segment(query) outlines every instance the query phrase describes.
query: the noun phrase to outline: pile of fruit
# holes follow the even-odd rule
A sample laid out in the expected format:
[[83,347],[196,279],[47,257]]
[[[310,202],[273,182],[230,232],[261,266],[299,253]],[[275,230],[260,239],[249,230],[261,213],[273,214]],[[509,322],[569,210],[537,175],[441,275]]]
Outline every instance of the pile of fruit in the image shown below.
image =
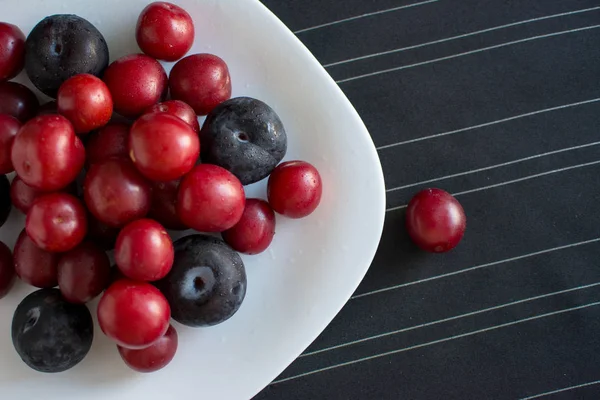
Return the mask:
[[[29,367],[42,372],[62,372],[75,366],[87,355],[93,340],[93,322],[86,303],[101,295],[96,312],[102,332],[114,341],[124,362],[136,371],[149,372],[165,367],[172,359],[177,349],[177,334],[170,320],[192,327],[214,326],[230,318],[241,306],[247,287],[245,267],[238,252],[257,255],[269,246],[275,232],[275,212],[291,218],[301,218],[313,213],[322,198],[321,176],[311,164],[303,161],[282,162],[287,150],[287,138],[283,123],[271,106],[251,97],[231,98],[232,82],[226,62],[213,54],[187,54],[195,39],[193,20],[186,11],[171,3],[155,2],[141,11],[136,26],[136,40],[143,53],[127,55],[109,64],[109,48],[102,34],[90,22],[76,15],[50,15],[38,23],[26,37],[17,26],[0,22],[0,225],[5,223],[12,206],[26,214],[26,223],[12,251],[0,241],[0,298],[6,295],[17,277],[38,289],[23,299],[14,312],[11,339],[19,356]],[[40,106],[36,95],[24,85],[9,81],[24,69],[33,86],[54,100]],[[244,186],[268,178],[266,200],[246,198]],[[198,231],[173,242],[166,229]],[[160,61],[176,62],[168,76]],[[107,251],[114,251],[115,266],[111,266]],[[197,117],[207,115],[200,128]]]

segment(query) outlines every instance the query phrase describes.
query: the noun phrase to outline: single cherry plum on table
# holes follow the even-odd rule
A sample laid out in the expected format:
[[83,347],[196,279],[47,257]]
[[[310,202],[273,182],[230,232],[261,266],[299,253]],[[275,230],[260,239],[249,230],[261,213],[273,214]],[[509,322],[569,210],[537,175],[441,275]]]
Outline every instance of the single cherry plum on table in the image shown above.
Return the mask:
[[55,373],[62,372],[74,367],[86,357],[92,345],[94,333],[93,321],[90,312],[86,306],[81,304],[73,304],[65,301],[58,289],[42,289],[34,292],[25,297],[17,307],[13,316],[11,330],[12,341],[16,351],[24,363],[34,370],[47,373]]
[[123,116],[132,118],[141,115],[146,109],[162,100],[166,96],[168,89],[168,80],[166,72],[158,61],[143,54],[132,54],[121,58],[111,63],[104,73],[103,79],[109,89],[112,96],[115,111]]
[[38,247],[28,236],[25,229],[23,229],[16,242],[13,253],[15,271],[18,277],[24,282],[30,285],[41,288],[50,288],[57,285],[57,265],[61,254],[48,252]]
[[233,316],[239,309],[245,297],[247,285],[246,270],[240,255],[221,240],[207,235],[195,234],[179,239],[174,243],[175,251],[175,261],[173,267],[167,276],[156,283],[171,305],[172,316],[174,320],[184,325],[192,327],[199,327],[216,325],[225,321]]
[[108,337],[116,342],[119,346],[132,349],[140,349],[150,346],[164,336],[168,328],[171,315],[169,303],[157,288],[148,283],[135,281],[127,279],[122,279],[115,282],[106,289],[99,302],[97,311],[100,328]]
[[91,166],[84,180],[84,200],[89,211],[101,222],[111,227],[117,228],[147,215],[151,204],[151,187],[147,180],[139,173],[131,161],[126,159],[112,158]]
[[124,123],[111,122],[97,131],[89,135],[86,145],[86,163],[89,165],[103,161],[113,157],[124,158],[129,158],[128,140],[130,127]]
[[267,177],[286,154],[287,148],[287,136],[282,122],[279,117],[271,107],[259,100],[247,97],[236,97],[228,100],[220,104],[211,111],[202,127],[200,135],[202,146],[201,158],[203,162],[218,165],[232,172],[245,185],[259,181]]
[[179,100],[169,100],[164,102],[158,103],[146,110],[145,114],[158,113],[166,113],[172,115],[181,119],[189,125],[190,125],[195,132],[198,133],[200,129],[196,113],[193,108],[184,102]]
[[244,211],[241,218],[237,224],[222,233],[223,240],[235,250],[247,254],[257,254],[262,252],[268,248],[272,241],[275,231],[276,220],[274,211],[266,201],[259,199],[246,199]]
[[104,82],[95,76],[88,74],[78,74],[66,80],[59,88],[57,98],[57,104],[58,112],[69,120],[72,124],[77,134],[83,134],[99,128],[105,125],[110,121],[113,111],[113,102],[108,88]]
[[42,92],[50,97],[55,98],[59,87],[68,79],[79,74],[89,74],[100,77],[108,65],[109,57],[109,52],[107,44],[104,38],[97,28],[88,21],[76,15],[70,14],[56,14],[47,17],[40,21],[27,36],[26,45],[25,70],[32,83]]
[[448,251],[456,247],[461,240],[466,229],[466,216],[460,203],[450,194],[442,189],[430,188],[418,192],[409,203],[406,210],[406,227],[409,235],[416,245],[425,251],[439,253]]
[[129,349],[119,346],[118,347],[119,354],[127,366],[138,372],[145,373],[149,373],[157,371],[167,366],[172,360],[176,353],[178,345],[178,337],[177,332],[171,324],[166,333],[160,339],[150,346],[143,349]]
[[215,55],[209,54],[195,54],[186,57],[176,63],[171,70],[169,77],[169,87],[171,91],[171,97],[177,100],[181,100],[190,105],[198,115],[206,115],[220,103],[230,98],[232,90],[229,70],[225,61]]
[[21,30],[16,26],[5,22],[0,22],[0,82],[11,79],[18,75],[24,67],[25,57],[25,36]]
[[184,177],[180,184],[178,195],[177,208],[178,214],[182,222],[193,229],[203,232],[221,232],[234,226],[240,219],[244,210],[245,202],[245,193],[241,182],[230,172],[218,166],[209,164],[200,164]]
[[187,123],[177,117],[164,113],[155,113],[142,116],[132,125],[129,138],[130,157],[139,171],[148,179],[156,181],[168,181],[180,178],[194,167],[198,158],[200,149],[200,142],[198,136]]
[[39,106],[39,102],[35,94],[28,87],[16,82],[0,82],[0,114],[7,114],[16,118],[22,123],[24,123],[36,116]]
[[304,161],[288,161],[279,165],[274,169],[269,178],[267,190],[269,203],[275,212],[291,218],[302,218],[311,214],[318,206],[320,202],[322,194],[322,181],[318,170],[312,165]]
[[13,256],[11,251],[8,246],[4,243],[0,241],[0,300],[7,295],[13,286],[15,281],[16,275],[14,267]]
[[148,216],[158,222],[166,228],[170,230],[185,230],[189,228],[182,222],[177,213],[177,199],[180,180],[173,180],[166,182],[152,182],[152,204]]
[[154,281],[163,278],[170,270],[173,264],[174,252],[172,241],[164,227],[154,220],[148,219],[139,219],[128,224],[121,230],[117,238],[114,255],[117,266],[126,277],[140,281]]
[[26,184],[37,189],[45,191],[52,191],[62,189],[74,181],[83,167],[85,159],[85,149],[82,142],[76,135],[70,122],[61,115],[44,115],[33,118],[22,127],[14,140],[11,155],[11,159],[16,172]]
[[175,61],[181,58],[189,51],[193,44],[195,35],[194,25],[191,17],[185,10],[178,6],[167,2],[154,2],[145,7],[137,20],[136,29],[136,39],[139,46],[142,51],[149,56],[160,60],[169,61]]
[[28,235],[35,244],[44,250],[52,252],[64,252],[70,250],[82,242],[86,235],[87,231],[87,222],[86,211],[82,203],[75,197],[66,193],[57,192],[40,196],[33,204],[27,214],[26,223],[26,230]]
[[7,174],[14,171],[11,159],[11,152],[13,141],[21,126],[21,123],[17,119],[10,115],[6,114],[0,114],[0,174]]
[[108,286],[111,273],[111,268],[110,261],[106,253],[97,245],[89,241],[85,241],[71,250],[61,255],[60,259],[57,266],[57,276],[59,288],[64,299],[72,303],[87,303],[97,296]]
[[0,228],[6,223],[12,209],[12,204],[10,194],[10,183],[6,175],[0,175]]

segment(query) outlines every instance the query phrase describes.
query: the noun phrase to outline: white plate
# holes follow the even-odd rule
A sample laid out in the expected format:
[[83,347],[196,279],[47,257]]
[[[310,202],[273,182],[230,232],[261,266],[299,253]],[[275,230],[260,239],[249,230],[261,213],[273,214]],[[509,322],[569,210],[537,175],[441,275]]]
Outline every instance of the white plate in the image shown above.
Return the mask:
[[[265,101],[277,111],[286,126],[289,142],[287,159],[302,159],[313,163],[322,175],[324,186],[322,203],[314,214],[303,220],[277,219],[277,233],[271,248],[262,255],[244,258],[248,276],[248,294],[238,314],[217,327],[194,329],[177,326],[180,338],[178,354],[170,365],[157,373],[145,375],[132,372],[122,363],[113,344],[96,328],[92,350],[83,362],[73,369],[61,374],[36,373],[23,364],[12,347],[9,331],[12,315],[17,304],[32,288],[20,283],[11,294],[0,302],[0,397],[9,400],[29,399],[38,396],[46,400],[87,399],[183,399],[189,396],[218,399],[250,399],[280,373],[315,339],[347,301],[365,274],[374,256],[382,230],[385,211],[385,191],[381,165],[368,131],[343,93],[311,54],[285,26],[257,0],[177,0],[194,18],[197,34],[193,52],[209,52],[219,55],[230,65],[234,96],[249,95]],[[136,18],[148,0],[36,0],[22,1],[0,0],[1,20],[16,24],[27,34],[38,21],[50,14],[73,13],[88,19],[103,33],[109,45],[111,60],[138,50],[134,37]],[[23,218],[14,210],[9,221],[0,231],[0,239],[12,246],[23,223]],[[264,198],[266,181],[248,187],[247,194]],[[95,302],[89,306],[95,315]],[[22,74],[18,81],[26,82]]]

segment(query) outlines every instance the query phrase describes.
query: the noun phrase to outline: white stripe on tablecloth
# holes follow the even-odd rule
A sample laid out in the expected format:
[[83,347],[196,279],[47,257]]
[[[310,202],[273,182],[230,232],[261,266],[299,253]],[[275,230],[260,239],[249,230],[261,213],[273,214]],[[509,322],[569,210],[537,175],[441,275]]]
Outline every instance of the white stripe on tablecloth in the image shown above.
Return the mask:
[[362,56],[348,59],[323,65],[326,68],[380,56],[392,54],[436,44],[437,44],[490,32],[507,28],[544,20],[565,16],[599,10],[600,6],[594,7],[556,14],[530,19],[493,27],[468,33],[437,40],[409,46]]
[[585,289],[594,287],[600,285],[600,281],[592,284],[584,285],[528,298],[510,302],[495,306],[446,318],[405,328],[372,336],[321,349],[301,354],[299,357],[305,357],[314,355],[369,341],[389,336],[439,324],[464,318],[520,304],[533,301],[558,295]]
[[422,185],[443,180],[467,175],[490,170],[501,167],[512,165],[518,163],[535,159],[547,156],[561,153],[585,148],[595,146],[600,144],[600,141],[596,141],[591,143],[565,148],[539,154],[518,159],[485,167],[480,168],[435,178],[427,180],[388,189],[385,191],[388,193],[408,188]]
[[478,53],[490,50],[509,46],[522,43],[565,34],[589,30],[599,28],[600,25],[593,25],[580,28],[540,35],[514,41],[512,41],[461,53],[412,64],[386,69],[339,80],[335,82],[339,84],[378,75],[397,71],[428,64]]
[[379,358],[404,352],[446,342],[487,332],[506,327],[512,326],[523,323],[565,313],[600,305],[600,301],[591,303],[558,311],[546,313],[494,326],[441,339],[413,346],[403,348],[374,355],[314,370],[278,380],[272,382],[272,384],[277,384],[303,377],[330,370],[363,362]]
[[428,0],[421,2],[400,6],[378,11],[363,14],[356,16],[334,21],[295,31],[294,30],[294,34],[299,34],[305,32],[314,30],[329,26],[363,18],[378,15],[400,10],[403,9],[410,8],[436,2],[440,0]]
[[593,103],[600,101],[600,98],[595,98],[593,99],[567,104],[534,111],[509,117],[485,123],[436,134],[427,136],[394,143],[377,147],[377,150],[381,150],[399,146],[431,139],[463,132],[494,125],[531,116],[578,106]]
[[565,245],[542,250],[492,262],[481,264],[471,267],[456,271],[430,277],[414,281],[396,285],[359,294],[352,296],[351,300],[385,292],[413,285],[431,281],[468,272],[480,269],[528,258],[557,251],[577,247],[588,244],[599,242],[600,238],[593,239],[582,241]]
[[532,396],[523,398],[519,400],[529,400],[539,398],[545,396],[564,392],[584,387],[593,385],[598,384],[600,383],[600,380],[590,382],[586,383],[572,386],[552,391],[547,392]]
[[[576,165],[557,169],[524,177],[486,186],[468,190],[460,192],[452,193],[453,196],[458,196],[471,193],[487,190],[493,188],[504,186],[524,181],[533,179],[544,176],[579,168],[600,164],[600,160],[595,161]],[[386,209],[386,212],[396,211],[397,210],[406,208],[407,204],[399,206],[393,207]]]

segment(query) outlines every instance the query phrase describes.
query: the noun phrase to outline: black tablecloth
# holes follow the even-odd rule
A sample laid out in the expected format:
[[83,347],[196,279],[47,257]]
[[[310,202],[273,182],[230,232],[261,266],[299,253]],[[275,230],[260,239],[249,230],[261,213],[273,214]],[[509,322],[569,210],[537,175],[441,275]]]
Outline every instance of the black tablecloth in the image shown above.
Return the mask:
[[[382,242],[369,272],[351,300],[312,346],[255,399],[338,399],[600,399],[600,0],[264,0],[326,67],[361,115],[377,146],[385,174],[388,206]],[[408,240],[404,227],[404,207],[413,194],[424,187],[439,187],[456,195],[468,217],[466,236],[458,247],[445,255],[431,255],[418,250]]]

